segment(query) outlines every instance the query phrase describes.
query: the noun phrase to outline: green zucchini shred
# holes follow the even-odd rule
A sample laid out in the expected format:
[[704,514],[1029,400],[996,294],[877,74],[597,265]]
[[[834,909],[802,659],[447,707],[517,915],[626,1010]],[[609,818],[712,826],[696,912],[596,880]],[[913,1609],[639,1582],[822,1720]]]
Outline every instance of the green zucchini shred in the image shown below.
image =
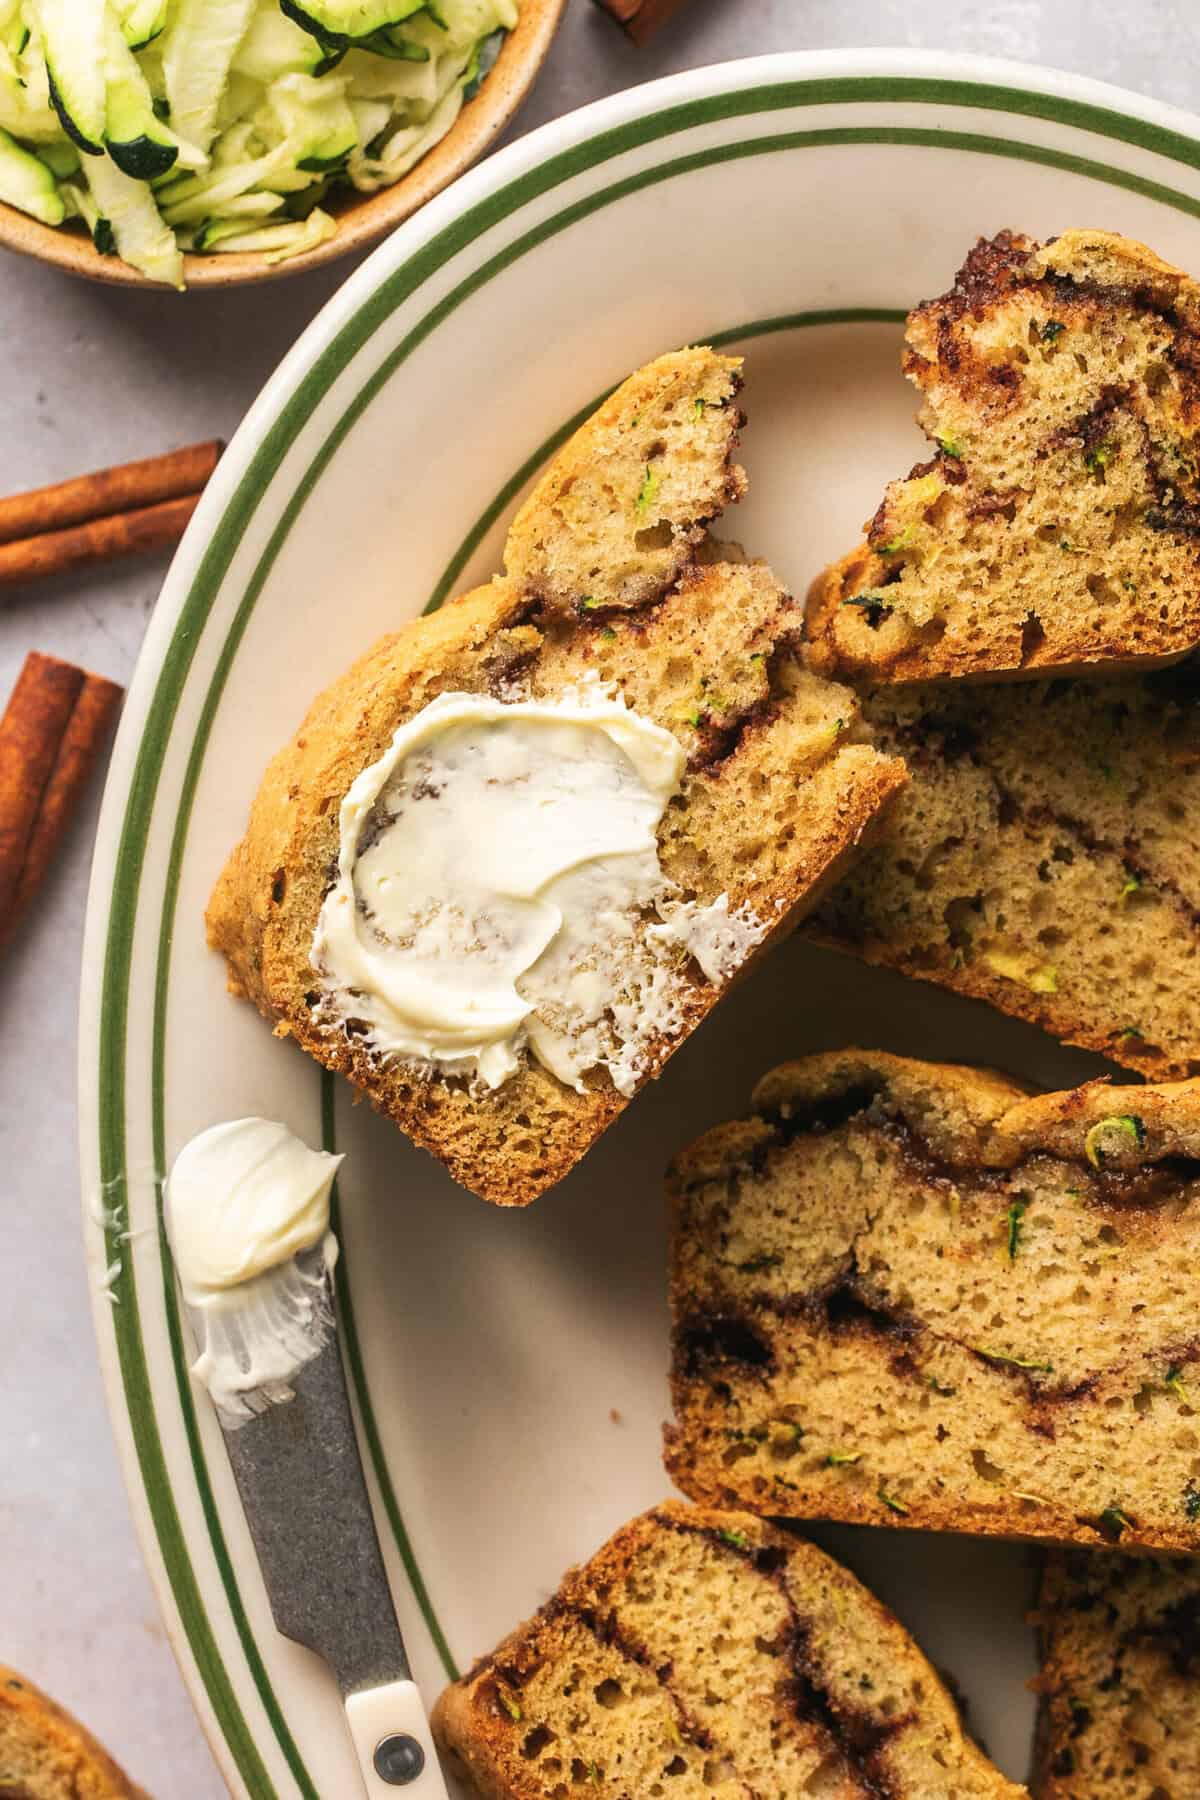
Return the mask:
[[1145,1125],[1140,1116],[1133,1114],[1110,1116],[1100,1120],[1089,1129],[1084,1139],[1084,1149],[1087,1160],[1094,1169],[1101,1170],[1108,1155],[1112,1154],[1112,1148],[1105,1149],[1105,1140],[1117,1140],[1117,1149],[1141,1149],[1146,1141]]

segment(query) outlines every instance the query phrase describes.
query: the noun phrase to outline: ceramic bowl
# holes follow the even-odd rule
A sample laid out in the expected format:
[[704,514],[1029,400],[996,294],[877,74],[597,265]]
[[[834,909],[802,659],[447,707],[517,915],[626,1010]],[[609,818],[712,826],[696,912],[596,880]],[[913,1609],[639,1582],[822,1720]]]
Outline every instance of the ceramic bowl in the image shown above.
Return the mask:
[[[449,133],[399,182],[372,195],[360,195],[348,190],[328,202],[327,209],[337,220],[337,233],[311,251],[281,263],[268,263],[261,254],[245,252],[184,257],[185,280],[189,289],[244,285],[298,274],[373,245],[474,164],[515,115],[538,74],[565,9],[566,0],[523,0],[518,24],[507,37],[496,63],[474,98],[465,105]],[[73,275],[117,285],[161,289],[157,284],[114,256],[99,253],[81,224],[51,228],[0,202],[0,247],[36,257]]]

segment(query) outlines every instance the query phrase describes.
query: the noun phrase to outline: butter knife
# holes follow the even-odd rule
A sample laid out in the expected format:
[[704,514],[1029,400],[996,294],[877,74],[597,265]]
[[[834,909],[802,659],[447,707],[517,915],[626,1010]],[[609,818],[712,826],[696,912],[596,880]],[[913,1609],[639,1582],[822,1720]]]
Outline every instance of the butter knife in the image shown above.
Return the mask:
[[395,1613],[363,1474],[335,1329],[332,1324],[321,1350],[289,1379],[295,1395],[240,1424],[229,1423],[218,1408],[230,1460],[279,1632],[323,1657],[338,1681],[366,1795],[372,1800],[387,1800],[400,1788],[417,1800],[447,1800],[447,1791]]

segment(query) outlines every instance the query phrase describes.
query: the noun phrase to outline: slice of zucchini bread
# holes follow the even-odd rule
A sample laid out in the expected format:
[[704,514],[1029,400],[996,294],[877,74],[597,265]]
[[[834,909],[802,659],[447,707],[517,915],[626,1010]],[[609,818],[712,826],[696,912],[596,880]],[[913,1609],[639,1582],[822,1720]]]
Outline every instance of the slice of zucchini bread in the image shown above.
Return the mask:
[[758,1084],[752,1116],[709,1132],[671,1167],[674,1425],[666,1429],[667,1468],[686,1494],[706,1504],[743,1506],[770,1515],[1185,1552],[1200,1546],[1200,1347],[1194,1273],[1200,1253],[1200,1082],[1115,1089],[1104,1083],[1032,1098],[1000,1075],[852,1050],[781,1066]]
[[[802,666],[802,613],[763,564],[730,560],[699,537],[711,511],[742,488],[732,457],[738,434],[738,364],[705,350],[669,355],[629,380],[557,458],[518,520],[508,574],[384,639],[317,699],[293,741],[273,761],[207,909],[209,942],[227,958],[230,986],[326,1067],[345,1074],[465,1186],[500,1204],[524,1204],[565,1175],[708,1012],[734,977],[794,923],[840,874],[881,809],[905,781],[903,765],[867,744],[853,695]],[[622,731],[636,714],[662,762],[668,748],[681,773],[648,838],[656,897],[617,915],[585,891],[578,918],[603,920],[545,998],[528,996],[528,1043],[516,1038],[511,1072],[487,1083],[472,1069],[381,1049],[360,984],[332,985],[316,937],[332,892],[368,941],[407,947],[426,931],[437,941],[518,942],[531,904],[522,891],[503,914],[460,900],[457,864],[423,913],[410,910],[397,933],[356,883],[346,894],[346,830],[363,772],[382,767],[399,730],[444,696],[484,696],[502,737],[505,706],[608,705]],[[410,757],[355,826],[354,856],[398,824],[415,834],[447,784]],[[484,828],[498,801],[520,795],[528,775],[500,773],[472,816],[505,880],[524,881],[530,846],[521,839],[493,845]],[[581,1075],[569,1082],[530,1049],[536,1031],[577,1047]],[[552,848],[583,827],[569,792],[556,814]]]
[[952,1698],[898,1621],[843,1568],[803,1539],[742,1514],[702,1511],[672,1501],[625,1526],[585,1567],[571,1571],[548,1604],[442,1696],[434,1712],[433,1728],[442,1746],[486,1800],[565,1800],[598,1792],[618,1800],[782,1800],[809,1794],[844,1800],[1017,1800],[1027,1792],[1004,1778],[966,1736]]
[[1141,676],[949,688],[945,685],[878,689],[863,705],[880,749],[905,758],[911,779],[875,842],[803,928],[819,941],[978,999],[1157,1080],[1200,1074],[1200,1016],[1194,998],[1200,943],[1200,662],[1193,658],[1173,668]]
[[17,1671],[0,1664],[0,1800],[150,1800],[140,1787],[135,1786],[84,1726]]
[[934,456],[888,488],[863,545],[818,577],[809,598],[809,627],[816,665],[827,673],[889,682],[1083,669],[1171,660],[1200,641],[1200,286],[1138,243],[1104,232],[1070,230],[1043,246],[1010,231],[976,244],[948,294],[917,307],[908,320],[904,369],[924,396],[919,421],[936,447]]
[[1200,1566],[1190,1560],[1093,1555],[1078,1551],[1047,1557],[1035,1616],[1041,1652],[1034,1790],[1040,1800],[1194,1800],[1200,1793]]

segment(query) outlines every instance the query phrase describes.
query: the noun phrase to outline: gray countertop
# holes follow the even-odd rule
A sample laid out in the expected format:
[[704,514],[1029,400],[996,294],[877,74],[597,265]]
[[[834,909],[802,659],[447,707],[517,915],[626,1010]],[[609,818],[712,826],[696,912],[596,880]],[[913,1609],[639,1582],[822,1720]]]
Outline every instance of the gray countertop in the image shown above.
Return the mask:
[[[224,1793],[177,1673],[138,1557],[112,1447],[94,1352],[78,1225],[74,1096],[77,980],[91,834],[98,793],[3,969],[0,1131],[8,1173],[0,1325],[0,1659],[18,1666],[82,1715],[157,1800],[216,1800]],[[348,265],[258,290],[186,297],[126,292],[77,283],[33,262],[0,258],[0,328],[6,361],[0,436],[0,493],[184,442],[229,433],[283,352],[349,270]],[[878,45],[967,50],[1049,64],[1114,81],[1184,106],[1200,102],[1193,8],[1177,0],[982,0],[695,0],[649,49],[638,51],[585,0],[571,0],[564,28],[518,128],[527,129],[592,99],[679,68],[773,50]],[[0,690],[7,692],[26,650],[36,646],[127,681],[164,570],[158,561],[6,595],[0,617]]]

